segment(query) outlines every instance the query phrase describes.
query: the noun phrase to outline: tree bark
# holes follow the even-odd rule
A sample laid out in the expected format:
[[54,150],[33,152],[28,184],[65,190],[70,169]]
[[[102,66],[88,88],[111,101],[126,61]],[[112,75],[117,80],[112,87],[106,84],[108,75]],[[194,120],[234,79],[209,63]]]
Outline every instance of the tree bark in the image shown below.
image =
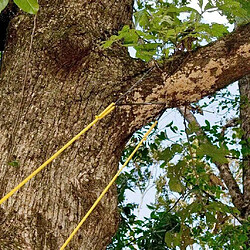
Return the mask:
[[[116,33],[126,24],[131,25],[133,0],[118,1],[114,0],[52,1],[41,0],[39,12],[34,23],[34,17],[20,12],[10,23],[0,81],[0,149],[1,153],[0,184],[0,197],[8,192],[91,121],[98,113],[124,93],[148,70],[148,65],[141,61],[130,58],[126,49],[116,45],[107,50],[103,50],[100,45],[103,40]],[[90,207],[117,170],[120,157],[125,144],[132,133],[157,115],[164,108],[160,106],[143,107],[122,106],[95,126],[69,149],[1,206],[0,211],[0,249],[58,249]],[[249,24],[223,40],[205,48],[184,56],[164,65],[161,72],[156,66],[143,83],[143,87],[136,88],[126,100],[135,102],[161,100],[169,107],[175,106],[187,101],[192,102],[225,86],[231,82],[249,73]],[[118,226],[117,201],[116,190],[114,186],[97,207],[70,244],[71,249],[104,249],[110,241]],[[197,57],[205,57],[204,62],[198,67]],[[235,64],[239,65],[233,75],[231,71]],[[182,94],[193,93],[188,100]],[[211,53],[217,47],[220,54]],[[183,79],[186,74],[192,80]],[[238,39],[237,45],[232,43]],[[207,86],[201,86],[205,81]]]
[[250,93],[250,75],[245,76],[247,77],[242,78],[239,82],[239,86],[241,98],[240,117],[241,123],[241,127],[243,131],[242,141],[243,139],[244,143],[242,144],[243,150],[243,159],[242,163],[243,169],[243,188],[244,204],[243,209],[245,213],[245,217],[248,218],[250,215],[250,161],[249,148],[250,121],[250,111],[249,107]]
[[[1,76],[1,138],[0,143],[1,153],[1,182],[0,193],[1,197],[15,186],[91,121],[94,117],[116,98],[117,93],[122,93],[125,83],[120,80],[134,73],[134,69],[138,70],[137,62],[132,63],[127,51],[118,47],[106,52],[97,47],[103,39],[120,29],[123,25],[131,23],[132,1],[102,1],[102,3],[94,1],[75,1],[65,2],[59,1],[49,4],[45,1],[40,1],[41,9],[37,17],[35,34],[29,59],[26,58],[30,47],[30,38],[33,28],[33,16],[20,14],[11,23]],[[3,204],[1,211],[0,248],[17,249],[20,245],[20,249],[58,249],[90,207],[112,177],[116,172],[122,150],[129,136],[127,128],[132,118],[125,117],[122,113],[115,112],[99,123],[68,150],[10,199]],[[116,189],[112,188],[92,214],[70,245],[72,249],[104,249],[117,229],[119,218],[116,210],[117,204]],[[18,161],[18,167],[9,166],[8,162]],[[28,74],[25,82],[25,72],[28,67]]]

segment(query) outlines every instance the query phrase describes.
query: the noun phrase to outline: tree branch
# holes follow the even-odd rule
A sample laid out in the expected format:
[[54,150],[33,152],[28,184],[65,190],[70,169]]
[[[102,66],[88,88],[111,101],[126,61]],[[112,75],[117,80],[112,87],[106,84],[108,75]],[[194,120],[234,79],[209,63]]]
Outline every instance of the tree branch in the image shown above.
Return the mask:
[[242,145],[243,159],[245,160],[242,162],[243,172],[243,185],[244,205],[244,209],[246,214],[245,217],[247,218],[250,214],[250,156],[249,151],[250,127],[250,111],[249,107],[250,95],[250,74],[239,81],[239,85],[241,97],[240,115],[241,127],[244,132],[242,139],[244,142]]
[[228,121],[227,122],[222,128],[221,135],[224,136],[225,134],[225,132],[227,129],[228,128],[236,126],[236,125],[240,123],[239,122],[238,118],[234,118]]
[[[227,187],[233,203],[238,210],[243,212],[242,210],[244,202],[242,193],[241,192],[238,185],[231,172],[229,168],[228,164],[222,164],[218,162],[214,162],[218,169],[220,173],[220,175],[222,179],[225,183]],[[189,123],[194,123],[196,126],[200,128],[200,130],[198,130],[197,135],[205,135],[202,130],[201,126],[200,125],[193,114],[192,114],[188,108],[182,107],[178,109],[179,111],[185,118]],[[210,143],[208,139],[204,139],[204,143]]]
[[[126,110],[133,113],[136,118],[135,126],[139,127],[147,122],[159,113],[161,109],[171,107],[176,107],[197,101],[206,96],[211,94],[250,73],[250,23],[240,27],[235,31],[223,38],[204,47],[202,47],[192,52],[187,52],[180,56],[176,56],[165,62],[164,65],[157,67],[155,66],[153,71],[131,92],[131,95],[124,99],[122,103],[134,103],[138,102],[149,103],[158,102],[167,104],[165,107],[157,106],[156,105],[139,107],[122,107]],[[126,82],[131,86],[138,78]]]

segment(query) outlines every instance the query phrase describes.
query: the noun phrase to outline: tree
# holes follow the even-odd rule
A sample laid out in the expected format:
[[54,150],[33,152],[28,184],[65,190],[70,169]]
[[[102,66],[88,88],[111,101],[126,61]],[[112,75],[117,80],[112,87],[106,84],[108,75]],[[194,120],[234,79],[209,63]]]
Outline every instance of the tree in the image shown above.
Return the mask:
[[[159,49],[167,58],[171,52],[165,50],[166,41],[161,37],[155,37],[162,40],[164,45],[148,42],[153,39],[152,34],[160,34],[159,30],[149,32],[149,37],[132,28],[133,0],[115,1],[57,1],[53,3],[41,0],[39,12],[34,16],[19,10],[9,24],[1,70],[1,84],[0,121],[1,135],[0,146],[1,152],[0,193],[1,197],[11,189],[91,121],[98,113],[133,87],[120,103],[162,103],[154,105],[119,105],[112,114],[100,122],[46,169],[32,180],[16,194],[2,205],[0,212],[1,216],[0,243],[3,249],[55,249],[59,248],[115,173],[123,150],[128,140],[134,132],[152,120],[166,108],[179,107],[199,100],[203,97],[211,94],[250,73],[249,52],[249,24],[242,25],[237,30],[206,46],[192,50],[196,39],[197,30],[179,30],[178,35],[171,43],[175,50],[170,59],[163,59],[158,63],[153,61],[147,62]],[[117,210],[117,190],[113,186],[69,245],[74,249],[102,249],[109,244],[118,227],[119,217]],[[121,46],[119,39],[123,39],[124,43],[135,45],[136,38],[138,59],[130,58],[126,46]],[[147,17],[138,11],[142,27]],[[102,42],[109,40],[107,45],[113,45],[105,50]],[[183,7],[187,3],[175,1],[176,6]],[[139,8],[151,8],[150,5],[142,5],[138,0]],[[165,1],[155,1],[164,9]],[[165,14],[174,19],[179,13],[175,10],[173,16]],[[134,86],[143,75],[145,80]],[[222,34],[225,30],[211,29]],[[246,188],[244,195],[249,198],[249,193]],[[247,204],[244,213],[249,214]],[[192,37],[191,44],[186,38]],[[228,14],[228,8],[222,10]],[[210,34],[207,40],[214,36]],[[208,30],[207,25],[202,28]]]
[[[185,120],[189,125],[185,124],[184,129],[178,123],[178,127],[172,122],[158,130],[148,143],[138,153],[129,170],[120,176],[118,184],[119,196],[119,207],[122,217],[122,222],[117,233],[108,249],[121,249],[125,246],[131,249],[171,249],[177,246],[184,250],[188,246],[197,243],[201,246],[216,249],[247,249],[249,226],[245,209],[247,202],[241,200],[242,195],[239,187],[247,189],[246,181],[242,176],[242,171],[247,170],[247,156],[250,148],[246,146],[247,141],[242,134],[238,118],[236,118],[239,114],[238,109],[248,111],[244,97],[239,105],[239,96],[224,90],[198,104],[179,108]],[[151,196],[151,203],[147,205],[151,212],[149,216],[143,220],[136,217],[134,211],[142,201],[132,203],[125,200],[123,196],[126,190],[138,190],[142,193],[142,197],[155,186],[157,192],[154,200],[152,194],[147,196],[147,201]],[[210,115],[210,119],[205,121],[205,126],[200,126],[196,118],[196,113],[210,112],[214,109],[210,106],[216,107],[217,111]],[[240,83],[240,87],[247,88],[247,79],[244,79],[244,84]],[[125,157],[131,150],[131,146],[126,146]],[[233,112],[234,118],[229,120],[225,120],[231,116]],[[217,114],[217,121],[212,121]],[[218,115],[222,116],[218,123]],[[165,124],[169,119],[164,118]],[[219,103],[215,106],[214,100]],[[169,116],[170,111],[164,117]],[[136,135],[133,141],[140,135]],[[158,175],[154,176],[157,170]],[[246,115],[244,120],[248,119]]]

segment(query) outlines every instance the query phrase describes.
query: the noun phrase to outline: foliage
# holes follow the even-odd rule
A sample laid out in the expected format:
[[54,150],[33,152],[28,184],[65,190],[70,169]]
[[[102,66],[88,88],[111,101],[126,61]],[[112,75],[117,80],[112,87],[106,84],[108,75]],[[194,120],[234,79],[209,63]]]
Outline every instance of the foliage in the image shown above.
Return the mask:
[[[39,6],[37,0],[14,0],[14,2],[19,8],[25,12],[32,14],[36,14],[39,9]],[[9,1],[10,0],[0,0],[0,12],[8,5]]]
[[204,44],[219,38],[228,33],[227,25],[221,24],[214,22],[210,24],[206,23],[203,17],[207,13],[218,12],[227,17],[230,23],[234,23],[237,19],[238,23],[249,22],[249,5],[248,1],[223,0],[219,1],[214,1],[210,0],[206,3],[201,0],[198,1],[199,9],[194,9],[187,4],[191,1],[182,0],[168,1],[159,0],[157,1],[138,1],[136,10],[134,13],[134,27],[124,26],[122,30],[116,35],[111,36],[109,40],[103,43],[103,48],[109,48],[113,43],[121,40],[123,46],[132,47],[136,50],[136,57],[148,61],[154,58],[163,59],[180,52],[192,50]]
[[[121,216],[121,223],[118,231],[112,242],[107,249],[173,249],[177,247],[183,249],[195,243],[203,248],[208,247],[215,249],[247,249],[246,245],[250,225],[247,221],[241,222],[239,212],[233,205],[229,194],[216,169],[216,164],[229,164],[234,170],[235,179],[241,186],[241,169],[240,160],[243,154],[241,144],[242,133],[238,121],[225,129],[225,119],[224,114],[216,124],[212,124],[207,119],[201,129],[195,124],[186,124],[182,129],[180,125],[175,126],[173,121],[166,125],[163,130],[156,130],[150,141],[143,146],[130,164],[130,171],[123,173],[118,179],[119,205]],[[239,115],[239,96],[224,90],[204,101],[193,105],[193,114],[198,108],[206,112],[217,102],[215,113],[219,116],[224,112],[226,116],[232,113],[235,117]],[[143,194],[148,191],[148,183],[154,179],[153,184],[156,190],[155,201],[147,205],[151,212],[149,216],[141,220],[136,217],[136,210],[140,204],[126,202],[126,193],[137,189]],[[135,145],[141,134],[141,130],[132,137],[124,152],[123,161]],[[158,175],[152,176],[151,171],[155,165],[158,169]],[[179,135],[175,141],[170,138],[174,135]]]
[[[182,128],[172,122],[165,126],[165,130],[157,131],[151,141],[143,146],[130,165],[130,171],[123,173],[118,179],[119,205],[121,216],[121,224],[117,233],[108,249],[166,249],[185,248],[196,243],[203,248],[208,247],[215,249],[247,249],[249,222],[240,220],[240,213],[233,205],[228,191],[220,177],[217,166],[223,164],[228,165],[233,171],[233,175],[240,188],[242,184],[242,174],[241,159],[247,155],[246,147],[242,147],[243,143],[239,118],[229,126],[225,125],[228,114],[233,113],[234,116],[239,117],[240,96],[234,96],[228,91],[222,91],[210,97],[208,101],[194,104],[190,107],[194,114],[203,115],[205,111],[215,104],[217,108],[216,113],[221,118],[219,123],[213,124],[207,119],[202,127],[192,123],[187,124]],[[197,9],[190,7],[189,1],[181,0],[166,1],[162,0],[148,1],[138,0],[135,7],[133,27],[126,25],[115,35],[103,44],[103,48],[109,48],[114,43],[119,43],[123,46],[132,47],[136,50],[136,57],[146,61],[154,59],[163,60],[181,53],[190,51],[221,37],[228,33],[227,25],[214,22],[210,23],[205,22],[204,15],[208,13],[217,12],[226,17],[229,23],[238,25],[249,22],[250,7],[249,2],[244,0],[238,1],[233,0],[207,1],[199,0]],[[143,196],[152,186],[152,181],[156,191],[155,201],[148,206],[151,212],[149,217],[140,220],[135,216],[139,203],[126,203],[126,192],[137,189]],[[125,158],[134,147],[141,132],[138,132],[132,139],[124,151]],[[158,175],[154,176],[151,170],[158,167]],[[171,140],[169,134],[176,135],[180,139]]]

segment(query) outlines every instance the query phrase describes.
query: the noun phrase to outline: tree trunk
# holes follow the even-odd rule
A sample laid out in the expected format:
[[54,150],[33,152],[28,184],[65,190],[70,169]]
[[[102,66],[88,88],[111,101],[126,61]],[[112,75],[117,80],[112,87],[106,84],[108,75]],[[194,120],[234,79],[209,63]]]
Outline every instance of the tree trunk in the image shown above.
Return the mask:
[[[0,106],[1,124],[1,138],[0,142],[1,158],[1,179],[0,196],[3,196],[90,122],[96,115],[117,98],[117,93],[125,92],[124,85],[120,80],[133,74],[138,63],[132,63],[125,49],[116,48],[108,52],[102,51],[97,45],[109,35],[118,31],[122,26],[131,22],[132,1],[105,1],[92,3],[73,1],[66,3],[57,2],[49,5],[40,0],[41,10],[37,17],[30,58],[26,58],[29,50],[34,16],[20,15],[12,21],[9,32],[9,38],[5,54],[1,80],[1,102]],[[90,207],[117,170],[120,156],[129,135],[128,127],[132,117],[125,116],[121,113],[114,112],[94,127],[62,155],[26,185],[15,195],[3,204],[1,211],[0,249],[58,249]],[[95,210],[71,243],[72,249],[104,249],[117,229],[119,221],[117,210],[117,200],[116,191],[113,187]],[[18,166],[9,166],[10,162],[18,162]],[[28,73],[25,80],[26,69]]]
[[243,150],[243,159],[244,159],[242,163],[243,169],[243,187],[244,205],[243,209],[245,213],[245,218],[247,219],[250,215],[250,157],[249,153],[250,125],[250,111],[249,107],[250,95],[250,75],[248,75],[240,80],[239,81],[239,86],[241,98],[240,116],[241,126],[242,129],[244,134],[243,133],[242,140],[245,142],[242,144]]
[[[99,44],[110,36],[117,33],[125,24],[131,25],[133,0],[91,0],[49,1],[41,0],[39,14],[35,17],[27,14],[19,13],[10,23],[1,72],[0,85],[0,149],[1,153],[0,166],[0,197],[8,192],[90,122],[107,106],[130,88],[148,69],[148,65],[141,61],[130,58],[126,49],[116,45],[104,51]],[[132,133],[154,117],[165,107],[151,106],[145,107],[121,106],[96,125],[76,142],[57,159],[2,205],[0,209],[0,249],[58,249],[76,226],[117,170],[120,157],[125,144]],[[239,32],[205,49],[206,56],[217,47],[220,54],[212,52],[211,59],[206,58],[203,66],[208,70],[204,73],[194,74],[200,69],[194,62],[203,50],[196,51],[193,56],[189,54],[181,58],[183,64],[182,75],[186,75],[185,69],[192,77],[189,102],[194,101],[223,87],[249,73],[249,25]],[[117,201],[116,190],[114,186],[104,198],[85,223],[70,244],[71,249],[103,249],[110,241],[118,226]],[[184,93],[188,94],[188,80],[180,86],[181,73],[178,59],[170,69],[165,65],[161,71],[155,68],[150,76],[146,77],[143,88],[136,88],[127,100],[138,102],[142,100],[156,101],[161,97],[168,107],[185,102]],[[233,75],[231,69],[235,64],[242,65]],[[241,38],[239,43],[232,43],[237,35]],[[205,81],[210,80],[204,89],[201,78]],[[231,40],[231,50],[224,49]],[[222,78],[222,73],[228,74]]]

